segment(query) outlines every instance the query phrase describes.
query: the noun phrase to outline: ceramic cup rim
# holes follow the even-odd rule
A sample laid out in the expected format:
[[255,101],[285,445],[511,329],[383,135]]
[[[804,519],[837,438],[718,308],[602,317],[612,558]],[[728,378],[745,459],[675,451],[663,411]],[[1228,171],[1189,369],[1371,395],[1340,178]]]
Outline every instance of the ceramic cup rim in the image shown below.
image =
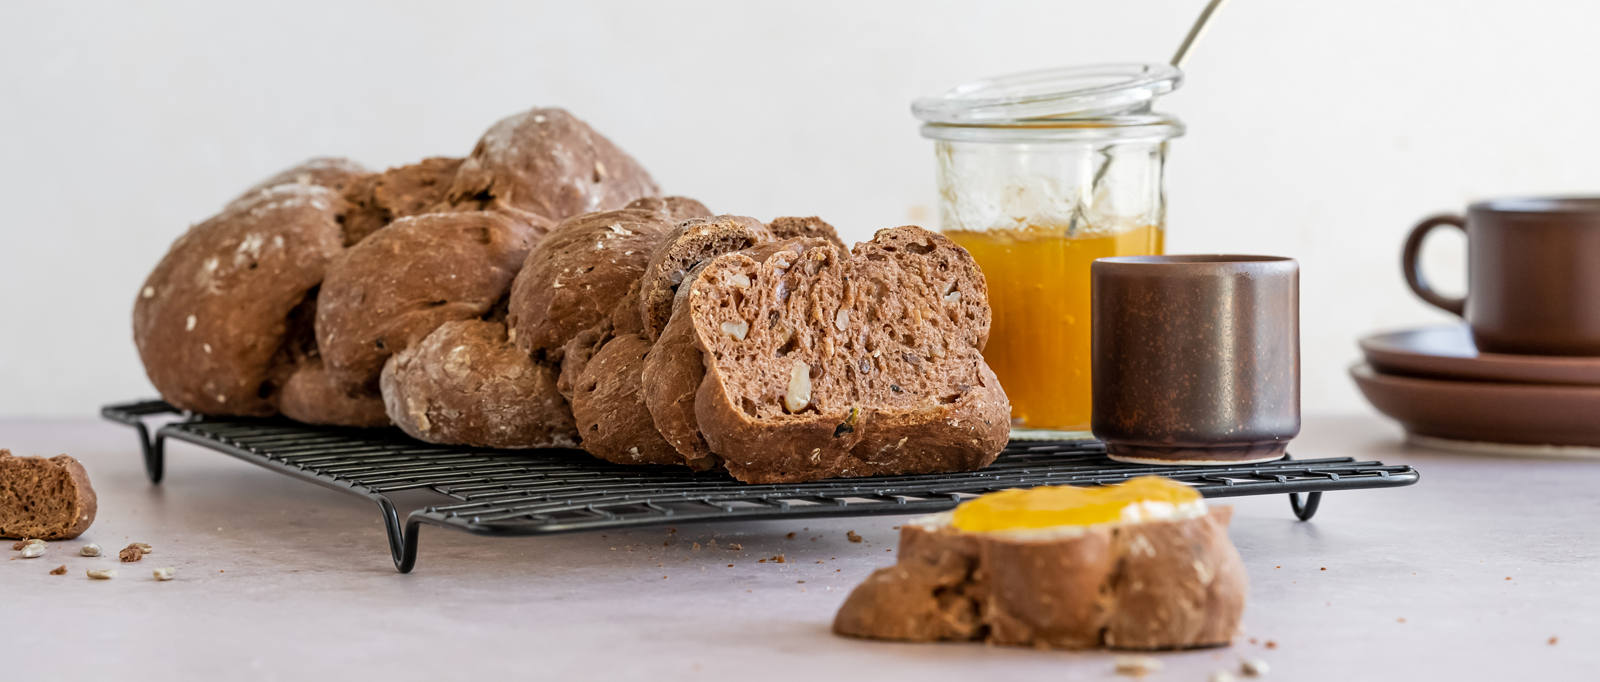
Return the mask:
[[1505,197],[1481,200],[1469,204],[1468,213],[1474,213],[1532,215],[1591,215],[1600,216],[1600,196],[1588,195],[1555,195],[1551,196],[1537,196]]
[[1226,254],[1184,254],[1180,255],[1156,255],[1107,257],[1096,259],[1091,266],[1091,272],[1104,276],[1159,276],[1163,275],[1186,276],[1200,276],[1247,272],[1263,274],[1276,273],[1286,274],[1298,271],[1298,262],[1292,258],[1266,255]]

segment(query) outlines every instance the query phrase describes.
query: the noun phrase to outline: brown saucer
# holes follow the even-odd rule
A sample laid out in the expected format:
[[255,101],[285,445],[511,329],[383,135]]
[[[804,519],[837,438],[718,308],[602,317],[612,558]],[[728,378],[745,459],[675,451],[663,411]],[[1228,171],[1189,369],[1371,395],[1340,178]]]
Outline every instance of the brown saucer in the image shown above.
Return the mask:
[[1452,324],[1374,334],[1361,338],[1359,344],[1368,363],[1380,373],[1457,380],[1473,380],[1541,384],[1600,386],[1600,357],[1520,355],[1479,352],[1472,341],[1470,330],[1464,324]]
[[1380,412],[1396,420],[1411,434],[1456,440],[1522,444],[1600,446],[1600,387],[1453,381],[1382,374],[1362,362],[1350,368],[1350,374],[1367,400]]

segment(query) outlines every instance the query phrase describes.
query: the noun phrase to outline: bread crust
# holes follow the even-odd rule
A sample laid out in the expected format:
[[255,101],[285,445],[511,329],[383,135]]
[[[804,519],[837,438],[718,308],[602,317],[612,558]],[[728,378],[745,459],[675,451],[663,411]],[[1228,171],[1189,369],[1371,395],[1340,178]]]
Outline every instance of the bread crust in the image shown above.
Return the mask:
[[637,198],[658,195],[657,186],[643,167],[619,147],[573,115],[560,108],[537,108],[499,120],[482,136],[453,179],[448,194],[451,203],[484,206],[497,201],[557,221],[580,214],[621,208]]
[[[729,254],[710,261],[692,284],[682,314],[687,314],[706,370],[694,397],[695,420],[709,450],[722,456],[725,468],[738,480],[756,483],[978,469],[991,463],[1009,439],[1009,401],[980,354],[990,323],[985,285],[970,255],[941,236],[913,227],[885,229],[849,256],[822,240],[778,242],[784,247],[755,259],[758,250]],[[807,402],[798,412],[782,406],[789,374],[808,369]],[[756,282],[747,295],[731,294],[726,283],[739,277]],[[748,324],[750,337],[734,340],[725,333],[729,325]],[[869,387],[888,381],[880,377],[901,377],[891,393]]]
[[409,435],[427,442],[498,448],[575,447],[577,443],[571,412],[556,387],[556,368],[536,361],[512,346],[503,322],[475,320],[446,321],[419,342],[388,359],[381,377],[382,394],[389,418]]
[[568,340],[606,320],[644,270],[653,251],[672,226],[667,215],[650,209],[635,208],[587,213],[562,221],[529,253],[511,288],[507,320],[517,346],[527,353],[543,360],[559,361]]
[[176,407],[206,414],[267,416],[275,413],[278,384],[286,376],[283,349],[291,334],[289,319],[322,279],[326,268],[343,249],[337,216],[343,202],[333,190],[310,184],[285,184],[252,194],[218,215],[190,229],[175,242],[141,287],[133,311],[134,339],[149,378],[161,395]]
[[313,157],[260,181],[228,203],[231,208],[234,204],[254,202],[262,192],[281,185],[321,186],[340,193],[356,182],[372,175],[371,171],[355,161],[341,157]]
[[[92,525],[97,513],[97,498],[84,467],[76,459],[64,454],[49,458],[13,456],[9,450],[0,449],[0,490],[11,491],[0,495],[0,537],[15,539],[65,540],[78,537]],[[34,510],[53,502],[57,508],[54,518],[42,521],[20,517],[37,513],[19,508],[24,501]],[[56,494],[54,500],[15,497],[31,486],[37,488],[47,488]],[[48,477],[58,478],[53,482],[40,481]]]
[[350,248],[330,265],[318,296],[315,327],[317,344],[328,373],[337,386],[351,392],[375,385],[387,359],[422,339],[446,321],[476,319],[486,314],[503,296],[537,237],[533,226],[494,212],[475,211],[456,213],[434,213],[402,218]]
[[438,211],[443,208],[447,191],[464,159],[448,157],[431,157],[418,162],[357,178],[344,189],[343,196],[349,206],[344,223],[345,244],[353,245],[399,218]]
[[283,385],[278,398],[278,411],[291,419],[306,423],[365,428],[388,426],[390,422],[381,395],[375,390],[363,389],[352,391],[341,387],[329,377],[320,357],[310,357],[299,363]]
[[899,562],[875,572],[851,593],[839,610],[832,628],[839,635],[907,641],[985,641],[994,644],[1066,649],[1107,648],[1141,650],[1177,649],[1228,645],[1237,631],[1248,588],[1241,559],[1226,534],[1232,508],[1219,506],[1196,518],[1092,526],[1075,535],[1041,536],[959,532],[947,524],[908,523],[902,527]]
[[833,226],[817,216],[799,217],[788,216],[775,218],[767,225],[768,229],[776,239],[805,238],[813,238],[824,239],[845,251],[849,251],[849,246],[844,243]]

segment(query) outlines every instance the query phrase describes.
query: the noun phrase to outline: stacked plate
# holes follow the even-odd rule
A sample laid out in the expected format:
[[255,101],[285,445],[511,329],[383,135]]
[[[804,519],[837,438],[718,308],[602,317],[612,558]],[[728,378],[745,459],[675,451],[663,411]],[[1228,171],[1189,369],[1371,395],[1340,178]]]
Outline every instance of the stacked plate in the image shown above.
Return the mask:
[[1375,334],[1359,340],[1366,361],[1349,370],[1362,393],[1380,412],[1400,422],[1415,441],[1458,448],[1506,450],[1503,446],[1581,446],[1585,450],[1600,447],[1600,357],[1541,356],[1486,353],[1476,350],[1467,326],[1458,324]]

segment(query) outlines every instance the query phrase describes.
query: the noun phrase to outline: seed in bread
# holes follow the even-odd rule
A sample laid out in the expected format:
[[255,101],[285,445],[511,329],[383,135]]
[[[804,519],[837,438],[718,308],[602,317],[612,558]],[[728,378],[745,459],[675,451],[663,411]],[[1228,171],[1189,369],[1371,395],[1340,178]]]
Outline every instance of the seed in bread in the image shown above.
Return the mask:
[[229,204],[254,203],[261,193],[281,185],[319,186],[338,192],[342,192],[361,179],[373,173],[357,162],[341,157],[314,157],[265,179],[250,187],[233,200]]
[[349,206],[344,224],[345,244],[354,244],[398,218],[432,212],[445,202],[445,195],[463,160],[459,158],[432,157],[413,164],[403,165],[356,179],[344,191],[343,195]]
[[584,213],[622,208],[631,201],[660,193],[647,171],[627,153],[572,114],[557,108],[537,108],[502,119],[487,130],[460,168],[447,194],[454,204],[488,206],[498,202],[557,221]]
[[[961,640],[1007,645],[1073,649],[1104,648],[1147,650],[1227,645],[1236,633],[1247,590],[1242,562],[1226,534],[1231,508],[1209,508],[1183,484],[1153,477],[1103,489],[1038,489],[998,493],[971,501],[951,513],[922,518],[902,526],[898,564],[878,570],[852,592],[835,617],[834,632],[847,636],[908,641]],[[961,518],[970,504],[978,519]]]
[[342,202],[335,191],[313,184],[283,184],[257,193],[193,228],[177,240],[143,284],[136,298],[133,317],[134,339],[149,378],[165,400],[180,408],[207,414],[262,416],[274,414],[277,385],[285,375],[281,351],[291,332],[287,319],[322,279],[326,267],[343,249],[337,216]]
[[[0,537],[51,540],[61,540],[75,538],[88,529],[95,519],[97,508],[97,498],[84,468],[78,461],[66,454],[49,458],[13,456],[9,450],[0,449]],[[39,545],[25,544],[24,548]]]
[[390,358],[381,374],[382,393],[390,419],[411,436],[428,442],[500,448],[575,447],[577,438],[570,410],[556,388],[557,377],[555,367],[536,361],[510,344],[504,322],[473,319],[445,322],[417,343]]
[[387,358],[419,341],[446,321],[475,319],[484,315],[503,296],[537,236],[534,227],[496,212],[475,211],[455,213],[434,213],[401,218],[347,250],[330,264],[318,296],[315,327],[317,346],[328,374],[337,385],[355,390],[375,384]]
[[551,230],[529,254],[511,288],[507,321],[518,347],[537,358],[558,361],[566,343],[581,332],[603,322],[643,272],[652,252],[672,227],[669,215],[642,207],[582,214],[563,221]]
[[[741,481],[765,483],[854,476],[974,470],[990,464],[1008,440],[1010,405],[982,355],[991,317],[984,278],[970,255],[944,237],[913,226],[883,230],[849,254],[822,240],[787,240],[774,247],[718,256],[702,268],[672,316],[684,315],[705,371],[694,398],[695,421],[710,450],[723,457],[725,469]],[[728,329],[748,328],[742,339]]]

